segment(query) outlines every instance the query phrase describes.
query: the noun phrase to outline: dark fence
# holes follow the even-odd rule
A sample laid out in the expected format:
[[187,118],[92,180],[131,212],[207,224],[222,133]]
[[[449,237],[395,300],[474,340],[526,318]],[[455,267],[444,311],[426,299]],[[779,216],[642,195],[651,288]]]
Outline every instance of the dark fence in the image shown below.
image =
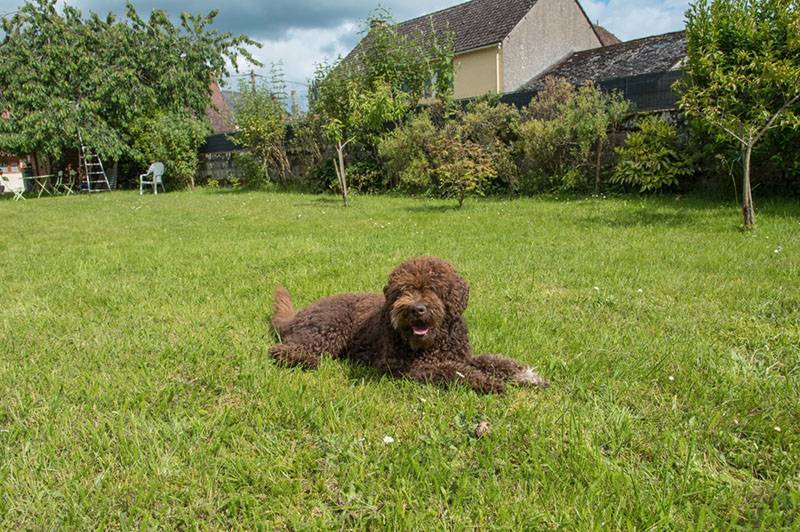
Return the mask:
[[[619,91],[629,100],[634,103],[637,111],[676,110],[678,96],[672,89],[673,84],[683,76],[683,71],[668,71],[664,72],[616,78],[599,82],[599,86],[607,91]],[[208,136],[205,143],[200,149],[200,153],[207,154],[238,151],[242,148],[235,146],[230,137],[236,133],[222,133]],[[538,91],[531,90],[503,94],[500,99],[504,103],[514,105],[519,108],[526,107]],[[287,141],[293,136],[290,126],[287,130]],[[470,100],[463,100],[465,106]]]
[[235,145],[231,138],[236,133],[219,133],[207,136],[205,143],[201,146],[199,150],[201,154],[217,153],[224,152],[232,152],[241,150],[241,148]]
[[[668,71],[658,73],[646,74],[610,79],[599,82],[599,86],[606,91],[619,91],[629,100],[634,103],[638,111],[670,110],[677,108],[678,95],[672,88],[673,84],[683,76],[683,71]],[[501,101],[521,108],[526,106],[535,96],[537,91],[521,91],[502,95]]]

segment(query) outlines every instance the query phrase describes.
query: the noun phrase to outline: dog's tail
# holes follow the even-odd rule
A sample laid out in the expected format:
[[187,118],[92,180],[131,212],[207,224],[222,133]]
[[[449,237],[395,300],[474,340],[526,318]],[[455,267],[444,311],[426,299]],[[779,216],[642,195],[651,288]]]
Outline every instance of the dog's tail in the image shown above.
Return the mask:
[[273,306],[273,312],[271,321],[273,328],[277,331],[279,335],[283,335],[285,330],[289,323],[293,320],[295,313],[290,295],[287,289],[283,287],[279,287],[276,291]]

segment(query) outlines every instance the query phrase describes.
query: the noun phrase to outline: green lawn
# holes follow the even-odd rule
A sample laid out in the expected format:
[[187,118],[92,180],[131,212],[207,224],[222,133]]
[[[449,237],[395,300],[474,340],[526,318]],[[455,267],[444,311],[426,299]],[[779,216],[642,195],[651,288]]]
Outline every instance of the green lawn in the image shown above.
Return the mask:
[[[738,231],[740,215],[735,205],[673,198],[470,200],[462,211],[450,209],[452,202],[361,196],[345,211],[333,196],[203,191],[140,197],[135,193],[0,202],[4,230],[0,240],[0,529],[39,528],[280,528],[617,528],[800,527],[800,205],[761,200],[757,231]],[[285,283],[300,306],[328,293],[380,290],[392,266],[416,254],[434,254],[452,261],[473,286],[467,318],[475,351],[503,352],[537,367],[553,384],[548,390],[512,389],[506,396],[479,396],[463,388],[441,389],[383,377],[344,362],[327,359],[317,373],[276,367],[266,353],[272,339],[266,327],[273,288]],[[492,432],[477,440],[472,432],[479,421],[488,421]]]

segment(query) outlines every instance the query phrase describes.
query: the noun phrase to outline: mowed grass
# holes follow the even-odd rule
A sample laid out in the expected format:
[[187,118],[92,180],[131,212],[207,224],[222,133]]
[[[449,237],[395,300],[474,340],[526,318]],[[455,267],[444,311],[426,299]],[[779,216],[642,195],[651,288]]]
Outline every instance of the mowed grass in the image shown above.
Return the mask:
[[[800,527],[800,208],[797,203],[761,201],[757,231],[742,233],[735,205],[677,198],[470,200],[462,211],[450,209],[451,203],[387,197],[358,197],[346,211],[330,196],[199,191],[140,197],[133,192],[0,203],[4,229],[0,249],[0,528],[363,528],[464,529],[619,528]],[[475,352],[503,352],[538,368],[553,384],[548,390],[512,389],[506,396],[479,396],[464,388],[443,389],[382,377],[366,369],[327,358],[316,373],[276,367],[266,353],[273,340],[266,326],[274,287],[286,284],[299,307],[331,293],[382,290],[388,272],[405,258],[428,253],[451,260],[472,285],[467,317]],[[476,439],[474,426],[487,420],[491,432]]]

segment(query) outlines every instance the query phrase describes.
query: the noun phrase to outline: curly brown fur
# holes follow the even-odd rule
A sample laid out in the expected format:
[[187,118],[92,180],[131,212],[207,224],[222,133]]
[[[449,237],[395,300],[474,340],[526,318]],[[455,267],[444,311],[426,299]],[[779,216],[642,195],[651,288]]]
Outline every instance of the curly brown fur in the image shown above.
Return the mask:
[[533,371],[509,358],[497,355],[474,356],[471,351],[466,324],[463,315],[468,303],[469,287],[449,263],[435,257],[418,257],[402,263],[391,274],[382,294],[344,294],[321,299],[296,314],[286,288],[276,290],[272,324],[282,343],[272,347],[269,352],[280,363],[312,369],[318,367],[322,353],[328,353],[335,358],[346,358],[372,366],[383,372],[437,384],[464,383],[480,393],[502,393],[509,382],[546,387],[548,383]]

